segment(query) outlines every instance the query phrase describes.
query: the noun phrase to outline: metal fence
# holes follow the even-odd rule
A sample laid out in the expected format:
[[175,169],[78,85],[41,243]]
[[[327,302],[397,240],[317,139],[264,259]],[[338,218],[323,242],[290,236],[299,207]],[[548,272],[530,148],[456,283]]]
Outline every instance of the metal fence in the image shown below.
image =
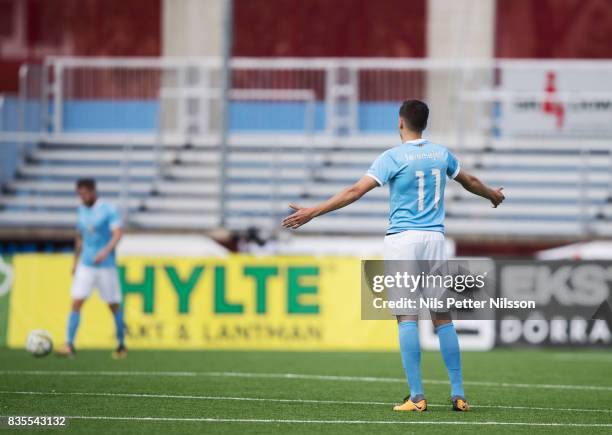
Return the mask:
[[[462,93],[490,88],[493,75],[491,66],[484,63],[459,67],[449,62],[346,59],[237,59],[231,62],[233,99],[239,100],[238,91],[248,96],[249,104],[236,104],[230,113],[231,129],[246,131],[284,130],[300,132],[308,128],[304,121],[306,108],[299,105],[274,104],[269,107],[260,105],[277,99],[273,97],[282,91],[290,101],[287,91],[311,92],[315,106],[315,129],[325,135],[355,135],[363,133],[388,133],[394,130],[395,122],[386,115],[397,112],[397,104],[405,98],[432,98],[439,92],[444,100],[444,109],[433,121],[431,131],[448,134],[457,130],[459,122],[465,123],[470,120],[460,116],[459,98]],[[57,134],[76,131],[105,132],[118,131],[145,132],[160,125],[182,135],[213,135],[220,124],[218,107],[220,95],[220,61],[213,59],[194,59],[176,60],[156,59],[50,58],[42,67],[42,82],[35,86],[41,93],[43,130]],[[160,105],[171,106],[174,115],[173,119],[159,119]],[[83,118],[93,110],[97,110],[98,120],[89,121]],[[30,95],[36,92],[29,77],[25,84]],[[271,118],[259,117],[253,108],[263,108],[262,114]],[[104,107],[105,103],[115,103],[114,107]]]
[[[519,60],[489,61],[456,61],[423,59],[268,59],[234,58],[231,63],[231,81],[235,102],[230,113],[231,131],[290,131],[300,133],[307,130],[304,97],[297,97],[291,106],[288,92],[311,92],[315,108],[314,129],[321,134],[344,136],[393,133],[395,122],[389,115],[396,115],[398,103],[407,98],[425,99],[435,108],[428,134],[458,140],[466,131],[475,136],[568,135],[569,128],[543,129],[530,124],[520,129],[520,112],[528,116],[538,112],[554,117],[564,115],[556,110],[564,106],[566,118],[573,111],[576,119],[590,117],[595,120],[591,125],[580,120],[572,132],[575,136],[607,138],[612,132],[610,125],[612,85],[607,78],[612,71],[612,61],[558,61],[552,62]],[[50,58],[41,66],[26,65],[21,70],[21,98],[23,102],[41,102],[32,108],[41,111],[39,130],[56,134],[71,132],[114,133],[149,133],[160,127],[180,135],[203,136],[217,133],[220,125],[221,63],[219,59],[97,58]],[[33,126],[33,116],[23,113],[20,121]],[[286,104],[279,104],[278,94],[285,93]],[[249,102],[241,101],[236,92],[244,92]],[[162,105],[167,115],[159,118]]]

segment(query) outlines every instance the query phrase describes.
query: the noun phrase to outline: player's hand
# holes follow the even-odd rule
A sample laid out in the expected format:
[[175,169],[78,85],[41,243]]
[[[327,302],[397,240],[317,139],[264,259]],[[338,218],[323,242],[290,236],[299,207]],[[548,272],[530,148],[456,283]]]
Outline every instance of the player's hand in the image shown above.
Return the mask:
[[493,208],[497,208],[505,199],[505,197],[503,193],[502,192],[504,188],[500,187],[496,189],[491,190],[493,191],[492,192],[490,200]]
[[108,252],[106,249],[101,249],[97,254],[94,259],[94,264],[97,264],[95,265],[102,263],[107,257],[109,253]]
[[75,261],[73,264],[71,272],[73,276],[75,274],[77,266],[77,262]]
[[314,209],[300,206],[294,204],[290,204],[289,207],[296,211],[282,221],[282,227],[289,229],[296,229],[308,222],[315,217],[315,213]]

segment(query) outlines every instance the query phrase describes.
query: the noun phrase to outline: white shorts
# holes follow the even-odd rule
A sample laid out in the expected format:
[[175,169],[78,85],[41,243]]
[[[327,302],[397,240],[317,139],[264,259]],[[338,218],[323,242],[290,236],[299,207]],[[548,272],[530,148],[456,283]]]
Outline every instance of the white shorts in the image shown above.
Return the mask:
[[429,231],[410,230],[385,236],[384,241],[384,260],[447,260],[445,238],[443,233],[436,231]]
[[98,288],[101,299],[108,303],[121,303],[121,289],[118,276],[117,267],[100,267],[98,268],[86,266],[82,264],[78,264],[74,275],[71,291],[72,299],[78,299],[83,300],[88,298],[91,294],[94,288]]
[[[438,261],[446,262],[447,258],[445,238],[443,233],[435,231],[408,230],[403,232],[385,236],[384,242],[384,260],[423,260],[418,263],[403,263],[393,262],[385,263],[385,273],[392,275],[398,272],[409,272],[414,275],[418,275],[422,272],[427,273],[432,266]],[[425,288],[413,294],[408,293],[404,290],[390,289],[388,295],[389,300],[397,300],[407,296],[418,303],[419,298],[431,298],[443,300],[446,290],[439,288]],[[417,307],[409,307],[411,308],[392,309],[391,313],[395,315],[405,315],[416,316],[424,310]],[[447,312],[447,308],[429,310],[436,312]]]

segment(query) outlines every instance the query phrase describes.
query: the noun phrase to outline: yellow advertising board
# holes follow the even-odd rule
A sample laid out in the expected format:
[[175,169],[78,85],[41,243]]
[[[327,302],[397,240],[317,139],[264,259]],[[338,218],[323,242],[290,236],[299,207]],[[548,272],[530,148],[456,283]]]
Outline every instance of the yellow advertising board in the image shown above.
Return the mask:
[[[330,349],[381,350],[396,349],[397,329],[393,321],[366,321],[360,319],[360,259],[329,257],[257,257],[236,255],[223,258],[194,258],[126,257],[119,260],[127,334],[127,344],[131,348],[182,349],[244,349],[321,350]],[[11,296],[7,343],[11,347],[22,347],[29,331],[36,329],[47,329],[56,343],[64,341],[67,317],[70,309],[71,255],[34,254],[14,256],[14,283]],[[114,346],[114,327],[110,311],[95,293],[85,304],[76,341],[77,348],[101,348]]]

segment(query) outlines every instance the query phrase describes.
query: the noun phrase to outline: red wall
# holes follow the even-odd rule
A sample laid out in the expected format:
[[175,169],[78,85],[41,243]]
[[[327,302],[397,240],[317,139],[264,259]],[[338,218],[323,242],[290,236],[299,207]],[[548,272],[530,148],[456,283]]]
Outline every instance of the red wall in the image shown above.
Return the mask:
[[612,58],[612,0],[497,0],[496,37],[496,57],[509,58]]
[[[72,55],[125,56],[158,56],[161,51],[161,0],[28,0],[28,46],[34,48],[39,45],[49,45],[58,47],[58,51]],[[62,47],[62,40],[67,40],[68,44]]]
[[[47,55],[120,56],[159,56],[161,52],[161,0],[25,0],[22,7],[19,0],[0,0],[1,23],[10,23],[9,30],[4,25],[0,37],[0,48],[9,39],[13,40],[11,52],[6,49],[0,53],[0,91],[17,91],[17,72],[19,64],[27,60],[36,61]],[[22,38],[15,37],[20,31],[24,33]]]
[[[424,57],[426,50],[426,0],[235,0],[235,28],[233,53],[237,56],[321,56]],[[27,60],[37,60],[48,55],[159,56],[161,51],[161,0],[0,0],[0,91],[17,91],[17,72],[19,64]],[[612,0],[497,0],[496,33],[496,56],[514,58],[612,58]],[[9,51],[3,48],[6,40],[18,40]],[[22,15],[14,12],[22,7]]]
[[237,56],[335,57],[421,57],[425,56],[426,20],[426,0],[236,0],[234,7],[234,41],[233,54]]

